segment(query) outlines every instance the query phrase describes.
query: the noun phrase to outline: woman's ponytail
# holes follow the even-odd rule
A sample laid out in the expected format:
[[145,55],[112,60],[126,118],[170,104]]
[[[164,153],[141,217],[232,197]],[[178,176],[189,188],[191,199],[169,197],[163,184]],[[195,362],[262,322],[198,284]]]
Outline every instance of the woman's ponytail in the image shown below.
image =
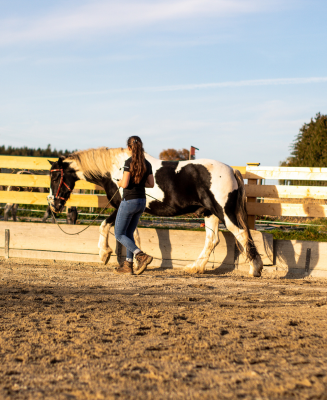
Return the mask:
[[141,180],[143,176],[146,171],[146,167],[144,153],[143,144],[141,140],[138,136],[131,136],[127,141],[127,146],[132,149],[132,159],[130,167],[130,172],[136,184],[140,183]]

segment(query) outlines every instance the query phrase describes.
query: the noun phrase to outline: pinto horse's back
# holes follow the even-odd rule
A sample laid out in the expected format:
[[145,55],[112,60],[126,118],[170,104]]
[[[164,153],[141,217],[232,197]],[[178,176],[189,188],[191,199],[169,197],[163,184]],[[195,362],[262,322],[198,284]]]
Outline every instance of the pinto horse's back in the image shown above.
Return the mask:
[[224,210],[228,202],[237,197],[238,189],[238,183],[235,177],[233,168],[225,164],[215,160],[205,159],[200,159],[192,162],[196,168],[202,168],[202,173],[197,183],[199,185],[205,188],[206,195],[208,198],[206,201],[207,205],[211,203],[214,205],[212,212],[222,220],[222,214],[224,214]]
[[234,175],[234,169],[228,165],[218,161],[214,160],[203,160],[203,164],[209,172],[211,176],[211,187],[212,191],[216,191],[220,193],[221,197],[232,191],[238,188],[238,185]]

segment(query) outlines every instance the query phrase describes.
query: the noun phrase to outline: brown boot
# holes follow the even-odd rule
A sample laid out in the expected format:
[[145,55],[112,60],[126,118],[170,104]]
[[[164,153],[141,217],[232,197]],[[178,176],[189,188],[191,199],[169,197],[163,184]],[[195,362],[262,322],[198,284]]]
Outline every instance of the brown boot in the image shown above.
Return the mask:
[[118,274],[127,274],[132,275],[133,273],[133,263],[125,260],[125,261],[116,268],[115,271]]
[[146,254],[142,252],[139,252],[135,257],[137,261],[137,267],[134,268],[134,272],[137,276],[138,275],[142,274],[150,263],[152,262],[153,258],[153,257]]

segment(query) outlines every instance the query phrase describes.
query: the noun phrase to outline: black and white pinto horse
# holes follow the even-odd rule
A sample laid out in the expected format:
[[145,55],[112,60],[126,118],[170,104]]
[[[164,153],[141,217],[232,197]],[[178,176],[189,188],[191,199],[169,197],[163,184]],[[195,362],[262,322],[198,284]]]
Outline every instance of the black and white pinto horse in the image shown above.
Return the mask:
[[[146,159],[151,163],[155,182],[154,188],[146,188],[147,199],[145,212],[157,216],[177,216],[194,212],[204,215],[205,221],[206,237],[204,249],[196,260],[185,268],[191,273],[203,273],[207,262],[212,251],[218,243],[219,239],[218,232],[219,220],[223,221],[227,229],[231,231],[240,244],[248,259],[250,266],[250,275],[257,277],[261,275],[263,264],[252,238],[247,223],[246,200],[243,181],[241,173],[222,163],[214,160],[204,159],[185,161],[162,161],[145,154]],[[116,180],[122,177],[122,168],[126,159],[130,157],[126,149],[121,148],[111,149],[102,147],[98,149],[92,149],[76,152],[55,162],[49,161],[51,165],[51,190],[48,199],[50,206],[54,212],[60,212],[63,208],[71,193],[77,180],[84,180],[102,186],[105,190],[109,201],[114,196],[110,203],[116,210],[100,225],[99,252],[100,259],[106,264],[109,260],[112,250],[109,245],[109,231],[114,224],[118,208],[122,198],[120,191],[115,194],[118,188]],[[140,243],[137,231],[135,235],[136,244]]]

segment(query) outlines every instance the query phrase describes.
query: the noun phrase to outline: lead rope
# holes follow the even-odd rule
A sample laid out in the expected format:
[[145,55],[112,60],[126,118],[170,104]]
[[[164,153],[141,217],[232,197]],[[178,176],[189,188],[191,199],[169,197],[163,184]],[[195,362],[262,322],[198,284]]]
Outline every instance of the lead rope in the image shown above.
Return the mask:
[[50,210],[55,221],[55,222],[61,231],[67,235],[77,235],[83,232],[87,229],[94,224],[97,219],[103,212],[108,206],[119,190],[119,187],[112,197],[108,202],[106,205],[100,212],[93,220],[89,225],[80,231],[76,233],[69,233],[64,231],[61,227],[57,221],[53,212],[50,205]]
[[[87,229],[94,224],[97,219],[103,212],[107,207],[119,190],[119,187],[112,197],[108,202],[106,205],[100,212],[93,220],[89,225],[79,232],[75,233],[69,233],[64,231],[58,223],[50,206],[50,210],[51,212],[56,224],[63,233],[67,235],[77,235],[83,232]],[[145,194],[149,197],[157,201],[161,202],[163,202],[148,194]],[[211,251],[213,251],[214,260],[213,261],[213,265],[214,267],[215,259],[215,248]],[[161,259],[156,257],[152,257],[155,259],[162,260],[173,260],[171,259]],[[205,228],[209,229],[216,235],[212,228],[207,227]],[[218,242],[216,246],[215,247],[219,244],[220,240],[219,239],[219,233],[218,235]],[[109,231],[110,234],[114,236],[114,234],[113,234]],[[116,179],[115,179],[115,180],[119,181]],[[192,219],[192,218],[193,217],[189,218]]]

